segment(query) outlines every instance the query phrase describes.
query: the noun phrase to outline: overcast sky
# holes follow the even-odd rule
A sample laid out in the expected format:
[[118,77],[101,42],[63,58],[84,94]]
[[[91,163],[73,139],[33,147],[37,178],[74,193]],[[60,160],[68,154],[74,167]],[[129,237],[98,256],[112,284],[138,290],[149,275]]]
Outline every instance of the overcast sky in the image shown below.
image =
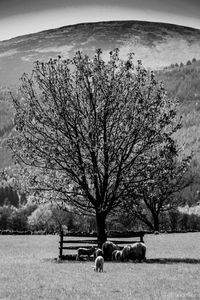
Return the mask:
[[37,32],[43,30],[79,23],[114,20],[141,20],[171,23],[183,25],[198,28],[200,29],[200,0],[70,0],[0,0],[0,40],[4,40],[13,37],[29,33]]

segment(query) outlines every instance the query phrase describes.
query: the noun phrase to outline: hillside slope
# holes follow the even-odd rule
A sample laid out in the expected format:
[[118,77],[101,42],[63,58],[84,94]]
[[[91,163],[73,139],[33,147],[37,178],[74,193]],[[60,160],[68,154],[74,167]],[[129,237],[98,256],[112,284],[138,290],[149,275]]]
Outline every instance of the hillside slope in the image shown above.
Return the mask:
[[96,48],[101,48],[106,51],[105,56],[108,55],[109,50],[119,47],[121,54],[124,58],[128,52],[132,51],[136,54],[136,59],[142,59],[145,66],[155,69],[177,62],[184,62],[194,57],[200,60],[200,30],[171,24],[136,21],[113,21],[111,22],[87,23],[74,25],[27,35],[14,38],[7,41],[0,42],[0,86],[4,85],[19,84],[19,78],[23,72],[31,72],[32,66],[34,61],[39,60],[45,61],[52,57],[59,55],[63,57],[71,57],[78,50],[82,50],[90,55],[93,54]]

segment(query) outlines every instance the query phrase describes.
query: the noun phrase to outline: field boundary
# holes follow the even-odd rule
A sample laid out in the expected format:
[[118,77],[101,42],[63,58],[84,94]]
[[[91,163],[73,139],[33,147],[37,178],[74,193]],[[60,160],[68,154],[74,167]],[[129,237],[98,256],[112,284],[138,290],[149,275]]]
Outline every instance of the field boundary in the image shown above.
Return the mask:
[[[87,249],[93,246],[98,248],[97,237],[96,235],[88,234],[83,234],[85,235],[79,234],[75,234],[75,235],[71,233],[69,234],[65,234],[62,230],[59,235],[60,239],[59,240],[59,259],[66,259],[73,260],[74,254],[63,255],[63,251],[66,250],[76,250],[81,247],[87,248]],[[122,250],[123,246],[121,246],[127,244],[139,242],[144,242],[144,237],[145,233],[143,231],[137,232],[130,234],[132,235],[123,236],[119,234],[109,234],[107,238],[117,245],[121,245],[118,247]],[[140,238],[137,240],[133,240],[129,241],[125,240],[127,238],[131,239],[134,238]],[[69,244],[76,244],[74,245],[70,245],[69,247]],[[77,239],[71,239],[72,237]],[[89,238],[91,239],[86,239]]]

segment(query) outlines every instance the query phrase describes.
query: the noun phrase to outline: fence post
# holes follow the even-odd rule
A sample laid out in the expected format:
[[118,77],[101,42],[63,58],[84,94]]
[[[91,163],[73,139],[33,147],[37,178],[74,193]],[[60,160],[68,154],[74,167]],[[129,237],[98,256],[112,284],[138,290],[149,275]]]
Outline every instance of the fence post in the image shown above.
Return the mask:
[[143,244],[144,242],[144,238],[143,240],[144,234],[141,230],[140,232],[140,240]]
[[62,259],[63,247],[63,232],[61,229],[60,234],[60,240],[59,244],[60,242],[59,253],[59,258]]

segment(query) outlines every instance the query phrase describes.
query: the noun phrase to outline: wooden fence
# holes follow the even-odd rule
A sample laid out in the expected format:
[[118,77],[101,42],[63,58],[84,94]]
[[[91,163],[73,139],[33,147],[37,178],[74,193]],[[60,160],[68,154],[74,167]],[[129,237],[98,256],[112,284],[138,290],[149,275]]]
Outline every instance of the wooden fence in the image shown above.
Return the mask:
[[[80,235],[82,234],[77,235],[69,234],[64,234],[62,230],[60,233],[59,248],[59,258],[62,259],[68,258],[73,259],[75,258],[75,254],[71,254],[65,255],[63,253],[64,250],[76,250],[81,247],[88,248],[92,246],[99,248],[98,247],[97,240],[97,236],[89,235]],[[136,232],[131,234],[130,236],[114,235],[108,235],[108,239],[114,243],[121,246],[118,247],[121,249],[124,247],[121,245],[131,244],[137,242],[144,242],[144,232],[140,231],[141,232]],[[139,240],[132,240],[132,238],[139,238]],[[75,239],[70,239],[73,237]],[[124,239],[128,238],[128,240]],[[77,239],[80,238],[82,239]]]

